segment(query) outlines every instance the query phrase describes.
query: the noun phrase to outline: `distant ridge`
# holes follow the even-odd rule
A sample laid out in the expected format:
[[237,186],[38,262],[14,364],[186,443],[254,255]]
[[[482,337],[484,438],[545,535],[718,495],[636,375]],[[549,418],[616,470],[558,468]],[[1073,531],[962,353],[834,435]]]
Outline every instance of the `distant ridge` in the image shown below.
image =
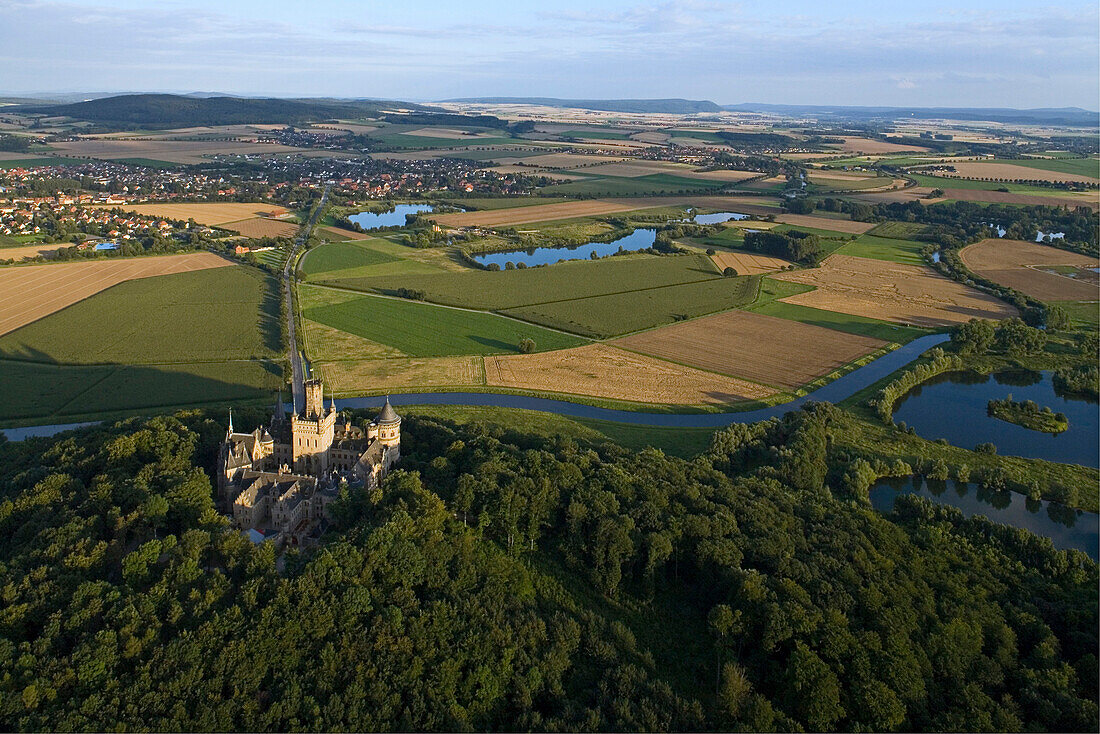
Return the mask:
[[1049,124],[1090,127],[1100,125],[1100,113],[1076,107],[1023,109],[1005,108],[963,108],[941,107],[922,108],[914,107],[864,106],[795,105],[755,103],[721,106],[722,110],[740,112],[756,112],[798,117],[817,117],[832,120],[865,121],[875,119],[885,120],[912,119],[946,119],[1016,123]]
[[336,117],[353,117],[376,114],[397,108],[417,110],[429,110],[423,106],[403,102],[370,100],[317,100],[180,95],[170,94],[135,94],[100,98],[71,104],[29,105],[8,109],[66,116],[103,124],[136,127],[175,127],[238,124],[297,124]]
[[706,100],[664,99],[624,99],[620,100],[596,99],[568,99],[537,97],[478,97],[443,100],[447,102],[477,104],[526,104],[565,108],[573,108],[600,111],[627,113],[650,113],[689,114],[711,112],[720,112],[722,108],[714,102]]

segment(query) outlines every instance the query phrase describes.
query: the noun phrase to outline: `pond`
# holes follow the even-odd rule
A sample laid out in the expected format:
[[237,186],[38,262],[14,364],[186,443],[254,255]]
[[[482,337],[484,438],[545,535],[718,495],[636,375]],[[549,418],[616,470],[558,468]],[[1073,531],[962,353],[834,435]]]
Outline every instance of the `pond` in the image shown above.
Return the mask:
[[518,265],[522,263],[530,267],[556,263],[561,261],[590,258],[593,251],[600,257],[612,255],[621,249],[625,251],[635,251],[652,247],[656,237],[656,229],[644,228],[635,230],[631,233],[610,242],[602,243],[592,242],[569,247],[541,247],[524,250],[491,253],[474,256],[474,260],[485,266],[495,263],[503,269],[508,261]]
[[1049,241],[1055,239],[1064,239],[1066,235],[1062,232],[1054,233],[1045,233],[1040,230],[1037,234],[1035,242]]
[[704,225],[723,223],[729,221],[738,221],[748,219],[750,215],[734,212],[717,212],[719,213],[705,214],[694,213],[690,218],[694,223]]
[[426,213],[435,211],[435,206],[424,204],[396,204],[392,211],[380,213],[370,212],[362,212],[348,217],[349,220],[357,224],[364,230],[395,226],[404,226],[406,222],[406,216],[410,214]]
[[882,480],[870,490],[870,502],[876,510],[886,513],[891,511],[899,494],[916,494],[936,502],[960,509],[966,517],[980,514],[995,522],[1028,530],[1038,535],[1050,538],[1056,548],[1081,550],[1097,560],[1100,541],[1100,516],[1044,500],[1031,500],[1021,494],[1005,491],[986,490],[969,483],[931,481],[916,477]]
[[[927,439],[945,439],[956,446],[971,449],[977,444],[993,442],[998,453],[1094,467],[1100,466],[1100,419],[1097,403],[1075,396],[1065,396],[1055,393],[1050,372],[1011,371],[986,376],[970,372],[953,372],[938,376],[911,391],[899,401],[894,412],[894,422],[903,422]],[[1069,422],[1068,431],[1055,435],[1040,433],[987,415],[988,400],[1006,398],[1010,393],[1016,401],[1033,400],[1039,405],[1065,414]]]

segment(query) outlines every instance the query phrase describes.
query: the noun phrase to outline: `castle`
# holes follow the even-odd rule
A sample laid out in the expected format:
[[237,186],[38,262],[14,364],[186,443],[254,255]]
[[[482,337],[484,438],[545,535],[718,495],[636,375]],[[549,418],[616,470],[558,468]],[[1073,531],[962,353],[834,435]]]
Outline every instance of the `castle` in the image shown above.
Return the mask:
[[234,526],[250,535],[254,541],[273,539],[277,544],[302,545],[318,538],[327,524],[325,507],[337,497],[341,485],[370,488],[377,485],[400,456],[400,418],[388,400],[366,431],[338,417],[333,400],[325,411],[322,381],[314,379],[305,382],[305,409],[287,417],[281,401],[276,402],[275,412],[268,428],[257,428],[249,433],[234,432],[230,413],[229,429],[219,455],[218,492],[224,511],[231,513]]

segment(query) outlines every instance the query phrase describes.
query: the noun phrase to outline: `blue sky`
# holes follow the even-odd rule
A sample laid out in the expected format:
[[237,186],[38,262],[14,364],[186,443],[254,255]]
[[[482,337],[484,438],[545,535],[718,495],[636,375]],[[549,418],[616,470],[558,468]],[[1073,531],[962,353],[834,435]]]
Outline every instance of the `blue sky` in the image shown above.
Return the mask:
[[953,0],[811,2],[804,0],[681,0],[677,2],[616,0],[365,1],[319,0],[289,2],[172,0],[154,3],[131,0],[0,0],[0,93],[59,91],[212,91],[279,96],[363,96],[423,100],[465,96],[682,97],[727,103],[748,102],[921,106],[1100,107],[1100,16],[1096,2],[1038,2]]

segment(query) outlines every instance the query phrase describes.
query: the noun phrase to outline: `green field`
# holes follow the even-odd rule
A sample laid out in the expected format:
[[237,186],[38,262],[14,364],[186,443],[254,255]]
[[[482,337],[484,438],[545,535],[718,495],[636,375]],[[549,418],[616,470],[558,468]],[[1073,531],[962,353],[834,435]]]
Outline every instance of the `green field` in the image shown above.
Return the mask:
[[119,159],[113,159],[112,162],[130,165],[162,169],[172,169],[180,166],[180,164],[161,160],[146,158],[123,158]]
[[222,361],[233,359],[268,359],[281,357],[278,288],[274,278],[242,265],[127,281],[0,338],[0,359],[20,359],[71,364],[97,364],[108,363],[147,364],[171,362]]
[[[1093,158],[1032,159],[997,159],[997,163],[1004,163],[1027,168],[1069,174],[1100,178],[1100,159]],[[1021,177],[1026,177],[1026,174],[1021,174]]]
[[[546,187],[540,191],[547,195],[625,196],[637,196],[655,194],[698,193],[726,186],[725,182],[693,179],[662,173],[646,176],[628,178],[624,177],[594,176],[586,180],[576,181]],[[585,174],[582,170],[568,172],[572,174]]]
[[[451,157],[474,161],[493,161],[504,158],[523,158],[541,155],[554,152],[554,147],[548,146],[534,150],[480,150],[456,151],[448,157]],[[534,146],[534,141],[509,141],[515,143],[525,142]]]
[[5,398],[0,407],[0,422],[27,423],[71,422],[83,419],[98,419],[135,411],[162,411],[179,407],[226,404],[245,401],[266,403],[283,384],[281,363],[253,361],[196,363],[175,365],[64,365],[33,363],[0,359],[0,381],[5,387]]
[[597,338],[607,338],[750,304],[755,299],[760,277],[755,275],[730,278],[715,278],[704,281],[563,301],[559,301],[509,309],[503,313],[537,323]]
[[583,129],[573,129],[562,131],[559,135],[564,138],[591,139],[622,140],[626,140],[630,138],[630,133],[620,131],[585,128]]
[[929,225],[912,222],[888,221],[879,224],[865,234],[879,237],[883,237],[901,239],[908,239],[916,237],[929,231]]
[[1100,306],[1097,302],[1079,301],[1061,301],[1055,303],[1065,310],[1073,320],[1084,326],[1090,326],[1094,328],[1100,323]]
[[568,201],[563,197],[558,198],[548,197],[502,198],[455,198],[443,199],[443,201],[471,210],[489,210],[508,209],[536,205],[543,205]]
[[713,279],[719,274],[708,257],[700,255],[668,256],[628,255],[606,258],[596,261],[571,261],[543,267],[494,272],[470,269],[457,272],[443,272],[362,277],[335,278],[326,282],[335,286],[395,296],[398,288],[404,287],[424,292],[428,300],[442,304],[486,310],[498,310],[554,301],[570,300]]
[[71,159],[52,157],[35,157],[31,158],[14,160],[0,160],[0,169],[6,169],[52,165],[75,165],[80,162]]
[[303,260],[301,267],[307,276],[323,273],[399,261],[398,257],[351,242],[339,242],[326,244],[311,250]]
[[920,254],[921,250],[927,243],[864,234],[837,250],[839,254],[918,265],[923,264],[924,260]]
[[1065,196],[1068,192],[1063,189],[1005,182],[981,181],[957,178],[948,178],[917,174],[907,174],[921,186],[943,189],[962,189],[992,191],[1006,189],[1011,193],[1053,196]]
[[420,357],[519,353],[518,344],[521,339],[532,338],[540,351],[567,348],[582,345],[584,340],[491,314],[461,310],[397,299],[332,292],[325,294],[325,300],[334,302],[304,308],[302,314],[305,318],[356,336],[397,349],[405,355]]
[[902,326],[878,320],[773,300],[747,309],[754,312],[823,327],[898,343],[904,343],[929,333],[925,330]]

